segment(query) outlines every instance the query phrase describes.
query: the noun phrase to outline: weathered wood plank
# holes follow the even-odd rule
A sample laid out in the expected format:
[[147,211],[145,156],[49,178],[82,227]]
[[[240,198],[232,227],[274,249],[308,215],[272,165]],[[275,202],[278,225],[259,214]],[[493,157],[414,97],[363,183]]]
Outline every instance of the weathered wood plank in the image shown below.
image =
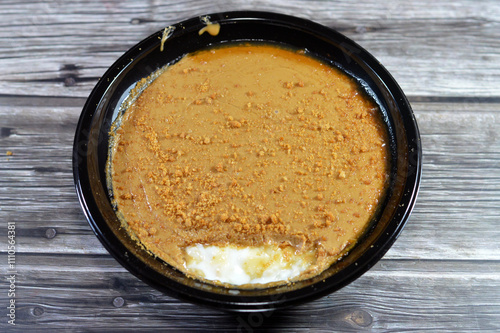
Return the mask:
[[4,3],[0,5],[0,17],[2,22],[14,22],[14,24],[4,24],[0,30],[0,37],[5,41],[0,47],[0,64],[3,70],[0,74],[0,88],[3,93],[22,95],[30,94],[85,97],[105,70],[127,49],[152,33],[168,25],[189,17],[225,10],[258,9],[292,14],[313,20],[336,29],[357,41],[381,60],[395,76],[407,93],[420,95],[479,96],[500,96],[499,85],[493,84],[500,73],[500,24],[497,20],[499,10],[494,1],[456,3],[451,1],[437,3],[432,1],[382,4],[377,1],[367,1],[358,6],[348,2],[336,4],[326,1],[262,1],[257,4],[242,0],[225,3],[204,0],[180,4],[176,2],[141,4],[131,1],[126,1],[103,3],[99,1],[85,2],[72,2],[62,5],[38,3]]
[[[500,262],[383,260],[363,276],[348,286],[328,296],[310,303],[267,315],[259,314],[231,314],[184,303],[164,295],[146,285],[121,268],[116,262],[106,256],[56,255],[22,255],[18,256],[18,282],[17,287],[18,327],[24,331],[61,328],[72,329],[84,327],[91,330],[115,329],[120,325],[124,330],[151,329],[161,326],[164,331],[194,330],[202,328],[206,331],[216,332],[240,329],[242,331],[307,331],[328,332],[333,330],[354,331],[382,330],[386,332],[397,332],[418,330],[463,331],[492,331],[500,329],[500,301],[496,293],[500,285]],[[472,318],[468,323],[460,321],[461,316]],[[0,322],[0,327],[5,327],[5,323]]]
[[[138,2],[127,0],[55,1],[6,1],[0,2],[0,225],[0,234],[6,235],[5,222],[16,221],[18,252],[16,256],[18,275],[16,295],[18,331],[62,330],[79,331],[157,331],[159,327],[167,331],[292,331],[296,332],[369,331],[496,332],[500,330],[500,232],[497,226],[500,218],[500,9],[496,0],[472,1],[457,0],[433,1],[342,1],[304,0],[165,1]],[[393,74],[409,97],[419,123],[424,147],[424,165],[421,191],[414,211],[406,228],[384,259],[357,281],[328,297],[265,317],[261,315],[232,315],[175,300],[149,287],[126,271],[106,252],[88,226],[74,193],[71,166],[74,129],[85,100],[101,75],[128,48],[165,26],[193,16],[236,9],[268,10],[308,18],[340,31],[373,53]],[[5,254],[7,237],[0,237],[0,252]],[[0,303],[3,307],[8,301],[6,293],[0,293]],[[9,331],[6,320],[0,320],[0,331]],[[8,268],[0,262],[0,276],[5,277]]]
[[[414,103],[414,107],[421,130],[424,149],[424,168],[421,191],[413,214],[401,237],[387,254],[386,258],[500,260],[499,230],[491,227],[500,219],[498,204],[500,200],[500,141],[498,131],[500,120],[500,105],[490,103],[472,104]],[[0,216],[5,221],[18,221],[18,240],[21,252],[76,253],[102,254],[106,253],[90,230],[79,207],[74,191],[71,167],[72,144],[75,126],[81,108],[67,107],[42,107],[34,109],[30,107],[0,107],[0,117],[5,134],[0,140],[0,201],[2,205]],[[50,229],[56,230],[57,236],[48,240],[44,234]],[[6,150],[14,151],[14,156],[3,155]],[[481,234],[481,243],[476,240]]]

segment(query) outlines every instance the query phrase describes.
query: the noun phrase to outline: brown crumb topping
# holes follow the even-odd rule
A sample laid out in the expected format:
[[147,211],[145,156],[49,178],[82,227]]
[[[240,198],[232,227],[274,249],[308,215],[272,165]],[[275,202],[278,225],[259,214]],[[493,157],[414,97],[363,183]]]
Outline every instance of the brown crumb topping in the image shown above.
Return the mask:
[[271,46],[249,45],[218,48],[190,55],[169,68],[149,85],[124,115],[121,127],[115,132],[112,160],[112,187],[116,204],[132,233],[151,251],[179,269],[184,270],[183,248],[193,244],[255,246],[270,244],[295,247],[296,251],[313,251],[316,255],[315,269],[309,270],[308,275],[314,275],[328,267],[365,229],[385,192],[388,181],[388,167],[387,134],[377,106],[361,92],[355,82],[341,72],[300,53]]

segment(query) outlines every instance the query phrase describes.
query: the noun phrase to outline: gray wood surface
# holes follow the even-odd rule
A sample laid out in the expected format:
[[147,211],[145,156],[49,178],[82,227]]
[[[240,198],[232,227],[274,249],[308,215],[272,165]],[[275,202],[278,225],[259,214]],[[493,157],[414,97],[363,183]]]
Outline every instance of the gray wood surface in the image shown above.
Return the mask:
[[[5,0],[0,2],[0,250],[0,315],[0,331],[34,331],[59,329],[73,331],[143,331],[147,330],[184,331],[277,331],[288,332],[373,331],[490,332],[500,331],[500,6],[499,1],[377,1],[373,0],[335,1],[262,0],[258,1],[120,1],[21,1]],[[316,301],[272,314],[233,315],[179,301],[154,290],[130,274],[109,255],[93,234],[79,206],[73,186],[71,159],[74,131],[85,100],[101,75],[121,54],[141,40],[168,25],[190,17],[213,12],[239,9],[268,10],[307,18],[336,29],[353,39],[376,56],[393,75],[409,97],[421,131],[424,153],[422,186],[416,207],[403,233],[383,259],[361,278],[337,292]],[[8,304],[7,222],[16,222],[16,327],[8,325],[7,308]]]

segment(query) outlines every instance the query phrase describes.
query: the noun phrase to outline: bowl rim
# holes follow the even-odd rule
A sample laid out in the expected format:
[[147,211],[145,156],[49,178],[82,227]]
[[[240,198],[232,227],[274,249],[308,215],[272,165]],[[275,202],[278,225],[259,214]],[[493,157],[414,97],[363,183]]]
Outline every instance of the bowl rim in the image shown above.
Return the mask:
[[[380,80],[390,94],[393,102],[400,111],[401,122],[404,126],[404,134],[407,138],[407,170],[403,185],[404,205],[394,207],[394,217],[384,230],[388,237],[378,237],[373,246],[367,249],[357,258],[356,262],[329,277],[329,281],[317,282],[306,287],[281,293],[255,296],[243,296],[239,294],[218,294],[183,284],[177,281],[160,276],[148,265],[139,259],[117,240],[99,209],[98,201],[103,198],[95,198],[91,190],[88,163],[88,150],[90,145],[95,144],[89,134],[96,121],[97,108],[103,103],[104,96],[124,71],[132,66],[135,58],[148,49],[159,47],[163,29],[149,36],[125,52],[103,75],[90,94],[81,113],[76,130],[73,146],[73,171],[75,187],[80,204],[90,227],[103,245],[114,258],[130,272],[154,288],[174,297],[196,303],[227,310],[244,312],[273,310],[317,299],[343,287],[355,280],[372,267],[388,250],[401,233],[415,204],[420,184],[422,164],[422,149],[418,127],[408,100],[397,83],[388,71],[369,53],[356,43],[337,31],[307,19],[273,12],[251,11],[232,11],[203,15],[222,26],[242,22],[257,24],[277,25],[290,29],[298,29],[326,40],[333,40],[341,47],[345,47],[346,56],[353,57],[363,62]],[[172,25],[179,28],[174,30],[173,38],[187,30],[198,30],[204,25],[197,16]],[[331,281],[332,276],[337,280]]]

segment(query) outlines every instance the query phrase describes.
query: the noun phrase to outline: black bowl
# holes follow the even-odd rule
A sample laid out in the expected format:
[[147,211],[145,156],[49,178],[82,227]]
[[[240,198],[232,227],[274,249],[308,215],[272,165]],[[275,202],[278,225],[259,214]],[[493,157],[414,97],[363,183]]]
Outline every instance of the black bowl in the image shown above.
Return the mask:
[[[420,137],[415,119],[407,99],[394,79],[375,58],[357,44],[336,31],[304,19],[273,13],[244,11],[221,13],[207,15],[211,22],[221,24],[220,34],[213,36],[207,33],[200,36],[198,31],[206,25],[199,16],[177,24],[172,34],[164,43],[164,50],[160,51],[162,31],[157,32],[133,47],[114,63],[99,81],[86,102],[77,127],[74,144],[73,159],[74,180],[80,203],[91,227],[106,249],[129,271],[153,287],[169,295],[197,303],[234,311],[266,311],[302,303],[330,293],[353,281],[375,264],[387,251],[399,235],[408,219],[416,199],[420,180],[422,157]],[[356,79],[363,88],[379,105],[390,133],[392,166],[390,190],[375,222],[353,249],[339,261],[316,277],[292,284],[263,289],[249,290],[232,289],[201,282],[188,277],[145,251],[123,230],[112,206],[106,183],[106,162],[108,155],[108,133],[123,101],[137,81],[148,76],[156,70],[188,53],[213,45],[239,41],[263,41],[307,50],[311,53],[340,68]]]

